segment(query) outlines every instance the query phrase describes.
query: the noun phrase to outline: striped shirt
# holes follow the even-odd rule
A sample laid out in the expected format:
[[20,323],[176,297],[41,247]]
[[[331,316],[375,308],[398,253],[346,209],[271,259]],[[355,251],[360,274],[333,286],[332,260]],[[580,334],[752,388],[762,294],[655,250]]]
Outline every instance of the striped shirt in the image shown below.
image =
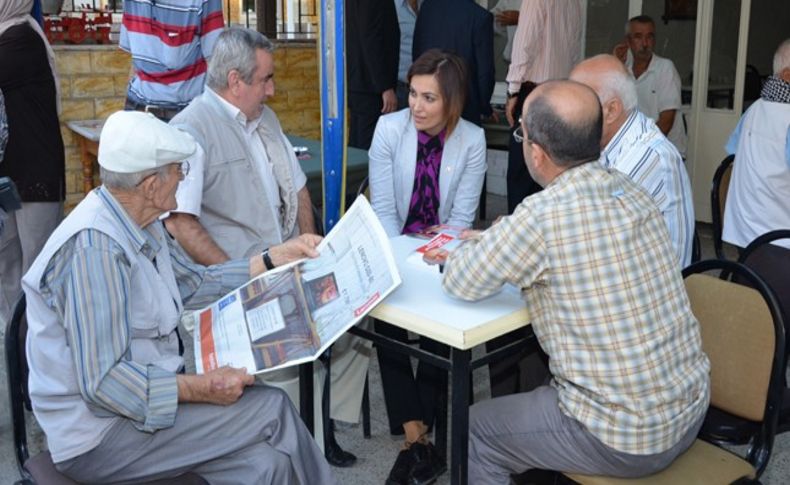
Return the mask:
[[695,220],[691,184],[682,158],[676,148],[660,131],[652,120],[639,111],[635,109],[604,149],[602,160],[604,166],[615,169],[627,175],[650,194],[665,220],[676,255],[682,268],[691,264]]
[[184,107],[204,89],[207,66],[206,59],[211,55],[216,41],[224,26],[221,0],[125,0],[119,47],[131,54],[135,74],[129,83],[127,97],[137,103],[176,107]]
[[521,83],[528,81],[539,83],[549,80],[567,78],[573,66],[582,59],[582,0],[523,0],[521,5],[518,24],[512,46],[511,61],[506,78],[509,92],[516,93],[520,90]]
[[[81,394],[97,414],[119,415],[132,420],[137,428],[148,432],[171,426],[174,422],[178,398],[176,374],[153,365],[145,365],[134,361],[130,351],[133,323],[130,317],[135,295],[128,293],[131,286],[131,265],[120,245],[104,233],[94,229],[87,229],[79,232],[60,248],[50,260],[41,282],[41,291],[65,327],[69,346],[72,351]],[[157,221],[143,229],[138,226],[109,192],[103,186],[95,191],[134,246],[154,264],[162,239],[166,241],[181,298],[192,308],[203,307],[249,279],[249,262],[243,259],[207,268],[194,263],[173,239],[166,235],[161,222]]]
[[706,411],[709,399],[709,362],[702,350],[699,325],[693,315],[663,221],[648,195],[622,174],[594,162],[564,171],[540,192],[525,199],[512,214],[485,231],[478,241],[467,241],[449,256],[442,283],[446,291],[465,300],[479,300],[499,290],[506,282],[521,288],[537,339],[550,358],[549,364],[562,412],[580,422],[588,431],[608,446],[622,452],[641,455],[656,454],[673,447]]

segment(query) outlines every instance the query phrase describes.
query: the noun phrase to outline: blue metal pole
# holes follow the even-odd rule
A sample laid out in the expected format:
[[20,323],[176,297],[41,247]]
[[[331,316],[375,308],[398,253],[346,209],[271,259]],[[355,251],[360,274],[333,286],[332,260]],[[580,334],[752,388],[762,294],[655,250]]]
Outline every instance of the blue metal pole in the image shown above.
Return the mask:
[[322,163],[323,208],[325,231],[329,231],[338,222],[344,208],[346,157],[345,128],[345,61],[344,48],[345,44],[344,7],[343,0],[321,0],[319,56],[320,62],[321,83]]

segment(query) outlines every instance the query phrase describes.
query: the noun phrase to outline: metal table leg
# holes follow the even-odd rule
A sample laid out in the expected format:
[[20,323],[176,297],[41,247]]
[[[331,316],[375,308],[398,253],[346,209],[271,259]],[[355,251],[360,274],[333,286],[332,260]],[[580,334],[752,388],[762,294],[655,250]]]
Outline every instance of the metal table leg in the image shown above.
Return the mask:
[[470,368],[471,350],[461,350],[453,348],[451,360],[452,395],[451,442],[451,460],[450,467],[452,485],[467,485],[468,460],[468,440],[470,389]]

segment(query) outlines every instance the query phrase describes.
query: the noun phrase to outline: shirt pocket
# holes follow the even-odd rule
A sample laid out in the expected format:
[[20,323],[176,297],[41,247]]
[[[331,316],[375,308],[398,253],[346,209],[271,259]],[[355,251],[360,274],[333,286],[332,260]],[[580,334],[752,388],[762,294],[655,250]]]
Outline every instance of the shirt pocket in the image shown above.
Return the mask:
[[156,339],[160,337],[160,322],[155,319],[148,319],[141,321],[139,320],[132,322],[131,327],[130,335],[132,339]]

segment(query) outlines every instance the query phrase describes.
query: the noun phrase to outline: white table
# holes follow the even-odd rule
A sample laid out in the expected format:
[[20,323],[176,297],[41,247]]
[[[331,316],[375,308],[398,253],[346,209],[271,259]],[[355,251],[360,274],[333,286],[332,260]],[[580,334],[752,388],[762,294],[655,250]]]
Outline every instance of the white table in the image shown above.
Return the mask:
[[[441,287],[441,277],[439,273],[406,260],[426,240],[403,236],[391,239],[395,257],[403,283],[371,312],[371,316],[412,332],[428,337],[451,347],[451,357],[447,359],[387,338],[376,333],[353,327],[350,332],[372,340],[381,346],[409,354],[450,371],[452,379],[452,425],[450,470],[452,484],[465,484],[467,480],[468,410],[470,399],[470,374],[473,369],[501,356],[519,351],[525,347],[522,340],[471,362],[471,348],[523,326],[530,320],[524,302],[515,288],[507,287],[496,295],[477,302],[467,302],[455,299],[445,294]],[[440,451],[446,448],[446,415],[437,417],[436,430],[436,444]]]

